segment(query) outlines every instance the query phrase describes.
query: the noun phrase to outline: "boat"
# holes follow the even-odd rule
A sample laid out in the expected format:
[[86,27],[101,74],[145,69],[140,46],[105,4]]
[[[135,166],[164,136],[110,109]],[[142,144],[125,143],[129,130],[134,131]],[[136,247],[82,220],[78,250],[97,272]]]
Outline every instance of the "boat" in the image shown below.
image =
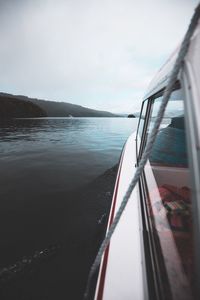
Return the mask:
[[[137,185],[133,191],[118,225],[103,256],[99,269],[95,292],[91,299],[100,300],[141,300],[146,299],[183,300],[200,299],[199,289],[200,267],[199,251],[200,245],[200,116],[200,21],[191,38],[189,48],[178,76],[165,111],[151,154]],[[131,134],[124,147],[121,156],[114,191],[107,228],[108,231],[136,170],[155,121],[170,75],[179,52],[178,47],[152,80],[143,100],[137,130]]]

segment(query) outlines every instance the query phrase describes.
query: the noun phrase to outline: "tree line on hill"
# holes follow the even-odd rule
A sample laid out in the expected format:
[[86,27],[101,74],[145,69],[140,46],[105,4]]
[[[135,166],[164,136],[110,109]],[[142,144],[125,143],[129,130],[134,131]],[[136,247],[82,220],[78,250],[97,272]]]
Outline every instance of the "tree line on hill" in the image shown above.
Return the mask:
[[106,117],[114,117],[118,116],[106,111],[101,111],[88,108],[82,106],[64,102],[60,102],[44,100],[37,99],[24,96],[8,94],[4,93],[0,93],[0,118],[14,118],[47,117]]

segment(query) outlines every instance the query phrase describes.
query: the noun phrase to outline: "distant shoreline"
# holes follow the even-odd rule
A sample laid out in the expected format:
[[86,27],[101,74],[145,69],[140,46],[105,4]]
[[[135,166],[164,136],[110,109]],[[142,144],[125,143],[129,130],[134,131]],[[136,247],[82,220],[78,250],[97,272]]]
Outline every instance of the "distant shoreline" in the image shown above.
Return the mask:
[[39,117],[67,117],[71,118],[76,117],[121,117],[120,115],[111,113],[111,112],[97,110],[85,107],[78,105],[65,102],[59,102],[40,99],[32,98],[25,96],[14,95],[5,93],[0,93],[0,117],[24,118]]

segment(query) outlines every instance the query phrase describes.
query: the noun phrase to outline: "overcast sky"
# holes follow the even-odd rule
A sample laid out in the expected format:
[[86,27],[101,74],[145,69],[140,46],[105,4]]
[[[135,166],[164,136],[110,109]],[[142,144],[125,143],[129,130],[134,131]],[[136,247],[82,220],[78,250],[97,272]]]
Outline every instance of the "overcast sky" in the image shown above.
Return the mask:
[[114,112],[132,112],[139,110],[141,101],[149,82],[163,63],[181,40],[186,30],[198,0],[0,0],[0,91],[45,99],[69,102],[93,108],[106,110]]

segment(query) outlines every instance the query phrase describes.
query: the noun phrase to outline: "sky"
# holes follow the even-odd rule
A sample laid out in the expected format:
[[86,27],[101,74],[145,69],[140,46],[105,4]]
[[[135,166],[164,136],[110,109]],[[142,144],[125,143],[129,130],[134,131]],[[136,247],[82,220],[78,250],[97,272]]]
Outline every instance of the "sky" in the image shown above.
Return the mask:
[[139,110],[144,95],[149,83],[157,71],[180,42],[186,31],[195,8],[199,0],[0,0],[0,91],[9,93],[50,100],[68,102],[96,109],[105,110],[117,113],[132,113]]

